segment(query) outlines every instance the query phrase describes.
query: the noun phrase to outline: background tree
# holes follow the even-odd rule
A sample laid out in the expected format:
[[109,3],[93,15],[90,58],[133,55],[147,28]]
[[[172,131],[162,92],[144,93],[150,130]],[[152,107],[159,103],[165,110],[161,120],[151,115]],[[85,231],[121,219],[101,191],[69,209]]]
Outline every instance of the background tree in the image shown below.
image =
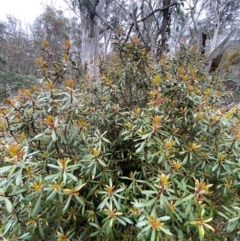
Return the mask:
[[[94,0],[88,1],[82,0],[68,1],[67,2],[80,10],[82,33],[82,65],[88,65],[90,75],[96,76],[97,66],[98,61],[97,57],[100,52],[99,43],[105,37],[105,44],[110,42],[108,37],[106,41],[107,36],[112,36],[112,33],[116,33],[121,32],[121,38],[120,40],[126,43],[130,38],[138,37],[141,43],[151,54],[154,59],[159,59],[166,49],[166,43],[170,36],[171,22],[171,17],[172,11],[179,11],[180,7],[184,0],[168,0],[158,1],[154,0],[148,1],[144,0],[140,1],[119,1],[111,0],[107,1],[101,0]],[[107,11],[111,14],[106,15]]]
[[79,9],[80,13],[82,33],[81,55],[82,65],[87,68],[88,68],[88,72],[91,77],[95,78],[97,74],[98,57],[99,51],[99,43],[100,39],[99,34],[100,29],[99,26],[99,20],[98,15],[100,17],[103,13],[103,9],[108,3],[108,1],[100,0],[78,0],[74,1],[71,1],[74,7],[76,6]]
[[42,43],[45,40],[51,43],[51,47],[52,59],[55,60],[57,59],[57,54],[63,47],[62,45],[65,40],[70,38],[70,30],[69,19],[64,16],[62,11],[60,10],[55,9],[47,5],[45,10],[41,15],[36,18],[34,22],[30,27],[31,32],[31,36],[33,40],[36,47],[38,47],[39,51],[40,51]]
[[7,16],[7,20],[3,23],[4,29],[1,33],[2,44],[1,48],[1,52],[4,58],[6,63],[6,67],[10,72],[15,73],[19,73],[28,75],[32,73],[34,66],[34,61],[33,63],[34,58],[33,54],[34,54],[32,42],[29,37],[22,25],[21,21],[12,16]]
[[34,62],[35,54],[34,56],[35,50],[33,44],[26,31],[23,27],[20,20],[17,19],[13,16],[8,15],[5,21],[2,22],[0,26],[0,100],[14,93],[23,86],[25,86],[35,79],[32,75],[36,74],[37,67]]
[[180,15],[175,15],[175,19],[178,31],[173,32],[174,40],[178,39],[177,45],[180,46],[184,43],[187,43],[191,45],[197,45],[201,50],[205,58],[206,70],[209,72],[213,58],[217,55],[228,41],[230,39],[234,36],[235,30],[238,26],[239,18],[240,5],[239,1],[233,1],[219,0],[215,1],[197,0],[189,0],[184,2],[185,4],[185,11]]

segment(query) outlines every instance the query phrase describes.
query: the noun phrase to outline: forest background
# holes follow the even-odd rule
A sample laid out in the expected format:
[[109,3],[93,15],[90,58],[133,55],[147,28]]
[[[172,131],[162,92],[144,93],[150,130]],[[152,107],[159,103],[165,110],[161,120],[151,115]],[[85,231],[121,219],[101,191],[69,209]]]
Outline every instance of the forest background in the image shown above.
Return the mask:
[[11,81],[11,75],[16,75],[16,79],[21,78],[21,75],[31,76],[30,79],[34,76],[38,76],[38,68],[34,60],[41,55],[42,40],[48,40],[51,44],[51,53],[54,59],[57,59],[59,50],[63,50],[63,43],[66,39],[70,39],[72,44],[71,57],[78,67],[87,64],[92,76],[96,75],[97,67],[99,64],[99,57],[104,59],[113,52],[114,47],[113,43],[115,38],[122,43],[126,43],[134,38],[138,38],[139,43],[146,49],[154,61],[159,60],[163,53],[172,53],[185,44],[194,45],[198,46],[204,57],[207,71],[210,70],[212,61],[221,51],[227,42],[236,43],[239,41],[238,26],[239,4],[235,1],[202,1],[198,0],[178,1],[104,1],[65,1],[68,5],[73,17],[69,18],[63,11],[50,6],[46,6],[45,12],[36,18],[32,24],[24,24],[21,20],[7,14],[5,21],[1,21],[0,26],[1,59],[2,77],[0,81],[2,96],[6,95],[6,91],[10,89],[16,90],[21,85],[21,81]]

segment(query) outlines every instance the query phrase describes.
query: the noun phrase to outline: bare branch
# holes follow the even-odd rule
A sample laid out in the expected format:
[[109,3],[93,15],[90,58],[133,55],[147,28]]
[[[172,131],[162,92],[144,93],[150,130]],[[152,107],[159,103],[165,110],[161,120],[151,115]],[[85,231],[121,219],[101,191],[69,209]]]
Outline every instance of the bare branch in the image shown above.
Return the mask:
[[216,57],[216,56],[222,49],[232,35],[237,30],[235,27],[222,42],[208,55],[204,62],[204,63],[207,67],[206,68],[207,73],[210,70],[213,58]]
[[144,21],[153,15],[157,12],[162,11],[164,11],[177,4],[177,2],[174,2],[168,5],[163,8],[160,8],[156,9],[147,16],[137,21],[140,22]]

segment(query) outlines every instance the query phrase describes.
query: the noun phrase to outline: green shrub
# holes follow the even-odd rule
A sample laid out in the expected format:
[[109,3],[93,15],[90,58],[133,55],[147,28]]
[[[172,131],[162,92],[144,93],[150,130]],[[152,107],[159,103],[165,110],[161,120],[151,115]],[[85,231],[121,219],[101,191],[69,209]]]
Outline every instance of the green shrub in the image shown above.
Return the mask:
[[[65,80],[62,76],[62,86],[53,81],[56,75],[44,59],[37,59],[45,78],[38,91],[34,88],[21,90],[15,99],[6,99],[7,106],[1,108],[0,128],[7,137],[6,142],[11,136],[11,143],[1,143],[0,194],[0,202],[3,208],[1,215],[4,215],[2,230],[3,236],[10,240],[56,240],[60,241],[77,240],[222,240],[229,237],[237,240],[239,212],[239,172],[240,166],[239,149],[240,129],[238,108],[228,112],[223,108],[221,100],[225,93],[219,75],[208,76],[204,73],[200,55],[193,49],[182,48],[173,58],[165,57],[156,65],[147,60],[140,70],[147,69],[145,76],[149,79],[143,92],[138,92],[137,85],[141,80],[138,66],[124,61],[115,62],[115,67],[109,69],[105,65],[101,85],[92,87],[89,82],[72,78]],[[66,67],[68,63],[69,47],[67,43],[63,61],[58,65]],[[133,86],[130,99],[128,93],[124,101],[126,83]],[[134,74],[139,77],[136,83],[126,82]],[[133,100],[143,96],[145,101],[138,103]],[[130,69],[127,76],[123,74]]]

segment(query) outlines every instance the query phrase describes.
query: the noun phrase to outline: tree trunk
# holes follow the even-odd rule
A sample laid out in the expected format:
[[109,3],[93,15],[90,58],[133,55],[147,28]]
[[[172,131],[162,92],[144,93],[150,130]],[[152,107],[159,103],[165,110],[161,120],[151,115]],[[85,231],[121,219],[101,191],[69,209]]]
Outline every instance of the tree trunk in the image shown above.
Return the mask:
[[237,28],[235,28],[231,30],[229,34],[225,37],[219,45],[214,48],[216,49],[213,49],[213,51],[209,53],[209,54],[206,58],[204,62],[206,66],[206,70],[208,73],[211,68],[212,62],[212,61],[219,53],[223,48],[224,46],[233,34],[235,33],[236,29]]
[[161,43],[159,47],[159,49],[157,55],[158,60],[163,54],[166,48],[166,43],[168,38],[167,33],[167,28],[168,28],[170,24],[171,12],[170,6],[171,2],[171,0],[163,0],[163,16],[161,29],[160,33],[161,37]]
[[97,79],[98,71],[98,66],[99,36],[99,20],[97,16],[97,12],[99,14],[104,4],[104,0],[88,0],[87,4],[86,1],[80,2],[80,0],[79,1],[80,10],[82,29],[82,47],[81,45],[82,55],[81,57],[82,61],[82,65],[87,68],[87,72],[89,76],[92,80],[96,80]]
[[212,63],[212,59],[214,58],[209,58],[209,57],[214,50],[216,49],[219,32],[220,24],[220,18],[219,13],[218,4],[215,0],[211,0],[210,2],[211,10],[213,11],[215,19],[215,24],[214,33],[210,46],[209,54],[207,55],[208,63],[206,69],[208,71],[210,70]]

